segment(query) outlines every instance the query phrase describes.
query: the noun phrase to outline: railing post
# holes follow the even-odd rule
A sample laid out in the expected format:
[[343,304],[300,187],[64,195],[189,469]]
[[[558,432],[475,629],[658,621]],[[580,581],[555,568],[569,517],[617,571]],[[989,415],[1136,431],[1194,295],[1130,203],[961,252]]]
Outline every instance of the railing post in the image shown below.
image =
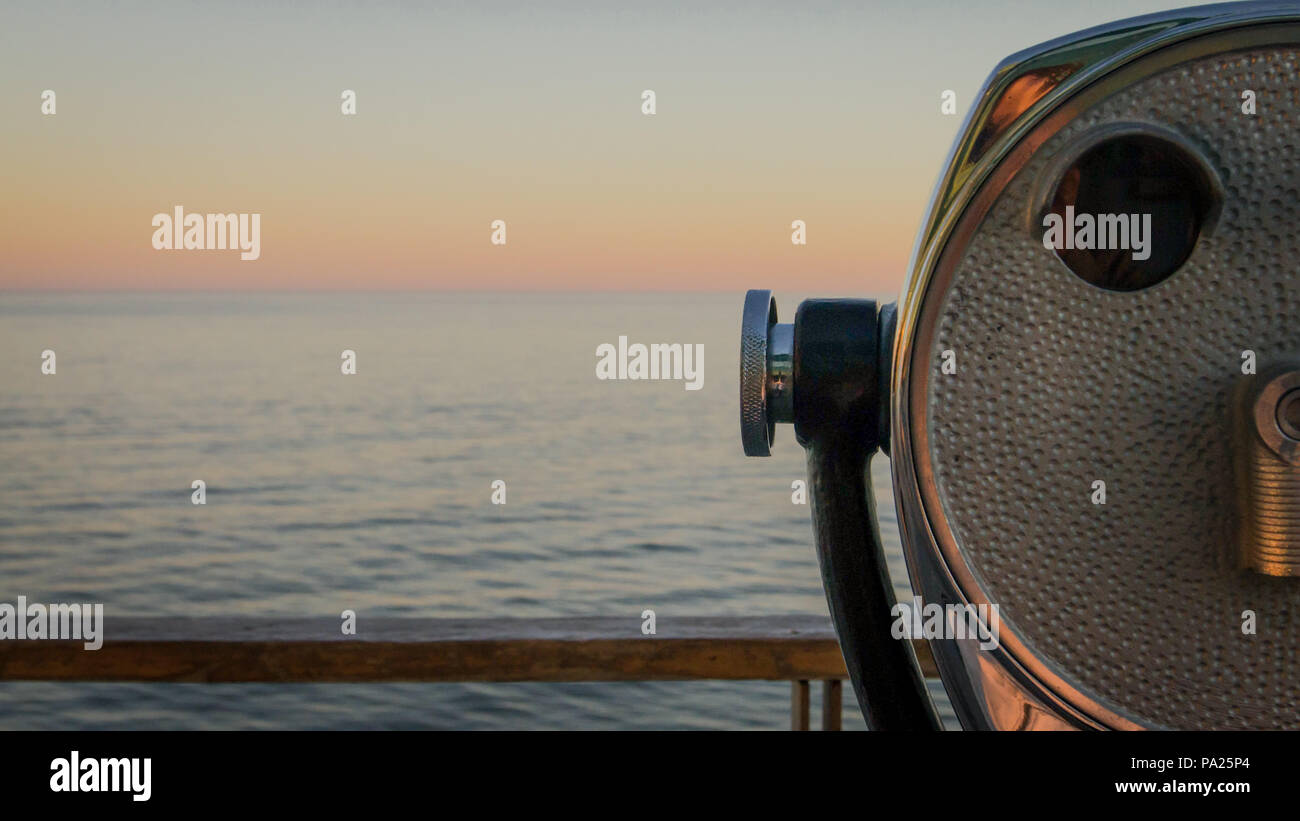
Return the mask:
[[828,679],[823,681],[822,726],[822,731],[841,731],[841,718],[842,682],[838,679]]
[[791,727],[792,731],[808,731],[810,727],[810,685],[808,680],[794,680],[792,684],[792,704]]

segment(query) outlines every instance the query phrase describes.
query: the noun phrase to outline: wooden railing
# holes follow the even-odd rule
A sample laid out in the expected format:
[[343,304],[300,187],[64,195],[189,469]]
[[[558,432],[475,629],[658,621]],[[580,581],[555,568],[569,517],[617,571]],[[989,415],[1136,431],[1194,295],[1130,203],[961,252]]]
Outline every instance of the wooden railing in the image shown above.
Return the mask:
[[[842,684],[847,672],[829,618],[804,616],[659,618],[654,635],[643,635],[639,618],[459,619],[365,619],[358,620],[356,635],[342,635],[340,619],[192,618],[106,618],[102,648],[89,652],[79,640],[0,640],[0,680],[183,682],[539,682],[713,680],[784,680],[792,682],[792,729],[809,729],[810,681],[824,681],[822,728],[840,728]],[[913,643],[925,675],[937,675],[927,644]]]

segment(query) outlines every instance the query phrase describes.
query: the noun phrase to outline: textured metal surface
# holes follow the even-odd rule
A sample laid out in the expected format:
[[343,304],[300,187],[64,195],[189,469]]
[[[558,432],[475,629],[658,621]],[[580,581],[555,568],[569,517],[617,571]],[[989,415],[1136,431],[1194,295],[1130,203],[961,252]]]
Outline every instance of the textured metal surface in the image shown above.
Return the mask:
[[770,290],[749,290],[746,295],[742,317],[740,363],[740,414],[742,445],[747,456],[768,456],[773,439],[775,423],[768,412],[766,391],[768,371],[768,330],[776,322],[776,306]]
[[[1255,350],[1261,365],[1300,357],[1300,277],[1297,273],[1300,213],[1300,54],[1293,48],[1272,47],[1197,60],[1156,73],[1092,106],[1043,143],[998,198],[966,250],[941,304],[929,350],[926,432],[934,475],[948,528],[990,599],[1000,604],[1004,624],[1073,685],[1139,722],[1175,727],[1300,727],[1300,584],[1240,570],[1229,558],[1235,527],[1230,400],[1245,349]],[[1093,128],[1119,122],[1149,123],[1180,133],[1204,150],[1225,181],[1226,201],[1213,235],[1202,239],[1183,268],[1161,285],[1135,293],[1102,292],[1075,277],[1026,225],[1036,175],[1056,153]],[[958,373],[939,376],[940,354],[945,348],[957,352]],[[1257,91],[1259,114],[1240,112],[1241,89]],[[1243,611],[1257,614],[1257,635],[1242,633]],[[1092,504],[1095,481],[1106,482],[1106,504]]]

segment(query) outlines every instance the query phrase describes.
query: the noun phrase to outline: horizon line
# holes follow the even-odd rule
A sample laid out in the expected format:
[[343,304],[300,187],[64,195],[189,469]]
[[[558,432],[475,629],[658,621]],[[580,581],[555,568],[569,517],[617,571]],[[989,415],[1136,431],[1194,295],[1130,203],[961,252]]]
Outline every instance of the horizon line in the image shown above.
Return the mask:
[[[748,289],[735,288],[709,289],[688,288],[682,289],[657,289],[635,288],[612,289],[522,288],[386,288],[381,287],[288,289],[280,288],[111,288],[24,288],[0,287],[0,294],[51,295],[277,295],[378,294],[554,294],[560,295],[613,294],[639,295],[644,294],[680,294],[729,295],[743,293]],[[771,290],[801,293],[807,292],[807,288],[774,288]],[[856,292],[867,294],[880,292],[863,289]]]

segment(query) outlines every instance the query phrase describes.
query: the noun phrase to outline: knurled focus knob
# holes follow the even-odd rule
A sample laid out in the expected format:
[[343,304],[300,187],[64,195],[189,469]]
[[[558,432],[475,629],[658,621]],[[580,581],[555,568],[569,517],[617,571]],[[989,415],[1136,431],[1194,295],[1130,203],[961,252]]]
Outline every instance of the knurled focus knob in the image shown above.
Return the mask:
[[769,456],[776,422],[793,422],[793,386],[792,382],[793,324],[777,324],[777,311],[775,301],[769,290],[749,290],[746,295],[742,316],[740,367],[740,410],[742,443],[746,456]]

